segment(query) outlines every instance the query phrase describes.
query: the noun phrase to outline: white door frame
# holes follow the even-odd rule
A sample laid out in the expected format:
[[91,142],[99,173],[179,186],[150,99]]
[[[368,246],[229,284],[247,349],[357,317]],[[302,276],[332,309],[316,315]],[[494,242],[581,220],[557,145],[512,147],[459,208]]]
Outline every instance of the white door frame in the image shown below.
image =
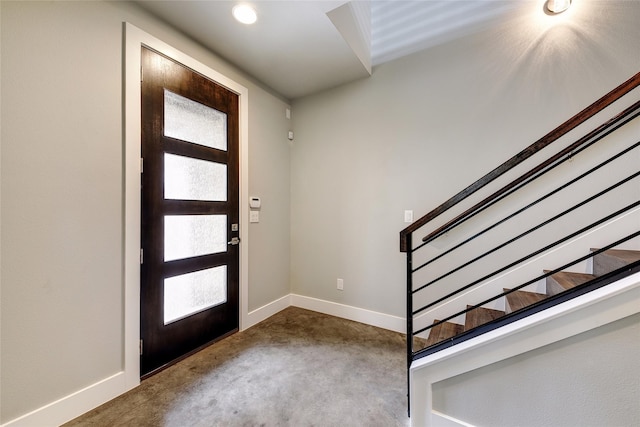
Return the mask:
[[248,89],[236,82],[152,36],[129,23],[125,23],[124,102],[124,210],[123,214],[124,230],[123,274],[124,282],[124,372],[127,391],[140,383],[140,365],[139,356],[140,334],[140,218],[141,208],[140,189],[141,127],[141,47],[146,46],[200,73],[239,95],[239,128],[240,228],[241,245],[240,254],[240,330],[246,328],[248,311],[248,208],[244,202],[248,199]]

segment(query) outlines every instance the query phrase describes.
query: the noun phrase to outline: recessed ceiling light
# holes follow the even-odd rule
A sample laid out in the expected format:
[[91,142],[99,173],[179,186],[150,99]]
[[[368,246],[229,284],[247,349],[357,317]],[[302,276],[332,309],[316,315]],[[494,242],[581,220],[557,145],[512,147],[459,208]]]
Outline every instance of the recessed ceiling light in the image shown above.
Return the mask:
[[547,10],[553,14],[557,14],[563,12],[568,9],[571,4],[571,0],[547,0],[546,5]]
[[235,19],[244,24],[254,24],[257,20],[257,15],[255,10],[251,6],[244,4],[240,4],[233,7],[232,12]]

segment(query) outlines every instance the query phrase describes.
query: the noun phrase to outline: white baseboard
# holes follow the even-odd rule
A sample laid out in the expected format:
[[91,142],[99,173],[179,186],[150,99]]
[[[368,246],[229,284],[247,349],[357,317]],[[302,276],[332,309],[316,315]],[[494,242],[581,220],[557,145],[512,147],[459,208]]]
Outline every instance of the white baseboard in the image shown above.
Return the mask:
[[289,294],[248,313],[246,324],[242,324],[242,330],[245,330],[263,321],[284,309],[292,305],[291,302],[291,294]]
[[92,409],[122,394],[127,391],[124,371],[120,372],[44,406],[1,425],[1,427],[14,427],[57,426],[67,422]]
[[241,326],[243,331],[272,316],[282,310],[290,306],[294,306],[338,317],[363,323],[397,332],[405,333],[406,329],[406,320],[403,318],[356,307],[296,294],[289,294],[248,313],[246,325]]
[[291,305],[302,308],[334,316],[367,324],[389,330],[402,333],[406,333],[406,320],[403,318],[369,310],[333,302],[295,294],[291,294]]
[[453,417],[440,413],[436,411],[432,411],[432,421],[434,427],[474,427],[473,425],[457,419]]

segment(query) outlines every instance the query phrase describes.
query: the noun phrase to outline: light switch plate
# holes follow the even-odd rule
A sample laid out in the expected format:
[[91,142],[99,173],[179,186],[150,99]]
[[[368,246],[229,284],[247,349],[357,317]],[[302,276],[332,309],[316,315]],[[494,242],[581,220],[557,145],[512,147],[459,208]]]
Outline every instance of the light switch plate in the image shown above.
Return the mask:
[[404,213],[404,222],[407,223],[412,223],[413,221],[413,211],[411,210],[405,210]]
[[259,211],[255,210],[251,210],[250,213],[250,219],[249,217],[250,223],[259,223]]

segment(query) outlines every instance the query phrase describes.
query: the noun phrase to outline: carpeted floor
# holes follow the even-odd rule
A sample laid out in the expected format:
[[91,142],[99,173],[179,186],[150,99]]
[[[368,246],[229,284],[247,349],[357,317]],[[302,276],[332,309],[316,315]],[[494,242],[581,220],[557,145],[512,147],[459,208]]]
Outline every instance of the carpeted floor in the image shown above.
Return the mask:
[[64,426],[293,426],[299,427],[310,426],[407,426],[405,347],[404,335],[362,324],[294,307],[290,307],[244,332],[236,333],[144,381],[135,389],[70,422]]

